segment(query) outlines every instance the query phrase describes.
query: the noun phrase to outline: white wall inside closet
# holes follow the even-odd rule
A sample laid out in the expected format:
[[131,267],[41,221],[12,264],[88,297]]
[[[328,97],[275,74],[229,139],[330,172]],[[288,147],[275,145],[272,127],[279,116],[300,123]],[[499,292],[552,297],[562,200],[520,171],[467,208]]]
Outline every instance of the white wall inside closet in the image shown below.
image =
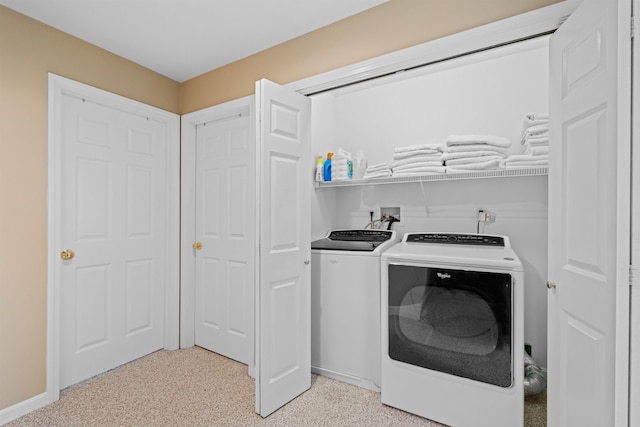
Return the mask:
[[[362,149],[369,164],[392,161],[394,147],[426,143],[443,143],[449,134],[490,134],[508,137],[512,142],[510,154],[519,153],[523,117],[530,113],[548,113],[548,35],[472,54],[313,96],[313,152],[325,154],[341,147],[355,155],[356,150]],[[479,230],[487,233],[508,235],[525,268],[525,341],[533,346],[533,358],[544,366],[547,359],[546,329],[547,215],[547,176],[537,176],[395,184],[316,189],[312,197],[312,240],[321,237],[331,228],[362,228],[369,222],[369,212],[384,206],[401,206],[402,212],[401,223],[393,225],[400,233],[422,231],[476,232],[476,210],[485,209],[496,213],[497,221]]]

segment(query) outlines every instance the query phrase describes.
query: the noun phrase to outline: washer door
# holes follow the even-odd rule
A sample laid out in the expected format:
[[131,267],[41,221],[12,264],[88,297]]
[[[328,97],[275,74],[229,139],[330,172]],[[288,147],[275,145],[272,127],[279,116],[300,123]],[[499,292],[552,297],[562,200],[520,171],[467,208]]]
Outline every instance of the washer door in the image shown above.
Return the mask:
[[390,264],[388,271],[389,346],[388,353],[391,359],[437,371],[503,387],[510,387],[512,383],[512,303],[512,278],[510,274],[489,272],[468,271]]

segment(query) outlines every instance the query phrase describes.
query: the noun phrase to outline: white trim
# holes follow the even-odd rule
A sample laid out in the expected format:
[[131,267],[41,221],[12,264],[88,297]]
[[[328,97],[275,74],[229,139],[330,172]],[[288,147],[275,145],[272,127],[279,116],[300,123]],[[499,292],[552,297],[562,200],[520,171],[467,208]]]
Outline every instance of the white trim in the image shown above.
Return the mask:
[[59,377],[60,351],[59,345],[60,333],[60,308],[59,285],[57,281],[60,265],[57,255],[60,250],[60,237],[57,232],[60,186],[59,177],[61,168],[59,154],[61,118],[60,111],[62,95],[72,95],[135,114],[141,115],[166,124],[167,156],[167,197],[166,254],[167,260],[165,281],[167,285],[165,297],[165,332],[164,345],[166,349],[177,349],[179,342],[179,224],[179,182],[180,178],[179,151],[179,116],[175,114],[99,89],[50,73],[49,78],[48,171],[48,263],[47,278],[48,284],[47,307],[47,316],[46,399],[38,399],[38,403],[48,404],[58,400],[60,388]]
[[489,49],[493,47],[555,31],[578,6],[580,0],[567,0],[559,3],[451,35],[334,70],[285,85],[286,87],[306,95],[328,90],[342,86],[423,65],[442,61],[473,52]]
[[11,406],[4,409],[0,410],[0,425],[3,425],[19,418],[31,412],[41,408],[49,404],[50,403],[48,393],[45,392]]
[[618,217],[616,221],[617,253],[626,255],[618,258],[617,273],[616,307],[615,352],[615,426],[624,427],[629,426],[630,390],[630,323],[631,319],[630,306],[630,277],[629,270],[631,261],[629,257],[631,245],[631,217],[633,213],[631,204],[632,190],[632,148],[631,150],[633,121],[632,112],[632,82],[631,67],[632,51],[630,18],[632,14],[632,0],[617,0],[618,51],[616,68],[617,72],[617,137],[618,141],[617,154],[617,207]]
[[[631,77],[632,87],[631,148],[632,155],[631,174],[632,181],[631,186],[631,249],[630,286],[630,335],[629,382],[629,402],[638,402],[640,398],[640,286],[639,282],[640,274],[640,201],[640,157],[640,116],[638,112],[640,108],[640,57],[640,39],[634,37],[632,44],[632,61],[633,73]],[[629,426],[640,426],[640,405],[629,404]],[[632,11],[635,16],[640,10],[640,0],[632,0]],[[636,20],[634,27],[634,32],[630,35],[637,36],[639,24]]]
[[182,167],[181,192],[181,299],[180,326],[180,348],[189,348],[195,345],[194,317],[195,311],[195,260],[192,245],[196,240],[195,229],[196,183],[196,148],[197,126],[209,122],[240,114],[253,112],[253,96],[248,96],[239,99],[184,115],[181,117],[182,131],[181,157]]

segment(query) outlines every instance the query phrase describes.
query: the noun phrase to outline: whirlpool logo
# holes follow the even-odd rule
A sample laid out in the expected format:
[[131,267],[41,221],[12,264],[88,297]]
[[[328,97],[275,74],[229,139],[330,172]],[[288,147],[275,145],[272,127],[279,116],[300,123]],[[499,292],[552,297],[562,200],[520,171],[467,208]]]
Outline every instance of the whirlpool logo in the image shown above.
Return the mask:
[[441,279],[447,279],[451,278],[451,275],[446,273],[437,272],[437,276]]

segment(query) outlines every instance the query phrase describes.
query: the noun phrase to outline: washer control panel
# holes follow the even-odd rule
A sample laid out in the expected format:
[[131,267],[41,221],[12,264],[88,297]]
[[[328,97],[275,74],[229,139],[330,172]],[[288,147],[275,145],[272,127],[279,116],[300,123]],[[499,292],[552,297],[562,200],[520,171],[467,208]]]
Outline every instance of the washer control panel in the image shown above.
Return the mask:
[[354,241],[377,242],[383,242],[389,240],[392,236],[392,231],[374,230],[362,230],[335,230],[330,232],[328,238],[332,240],[345,241]]
[[450,244],[472,245],[479,246],[505,247],[505,243],[504,238],[500,236],[487,235],[471,234],[432,233],[410,233],[405,236],[405,242],[412,243]]

